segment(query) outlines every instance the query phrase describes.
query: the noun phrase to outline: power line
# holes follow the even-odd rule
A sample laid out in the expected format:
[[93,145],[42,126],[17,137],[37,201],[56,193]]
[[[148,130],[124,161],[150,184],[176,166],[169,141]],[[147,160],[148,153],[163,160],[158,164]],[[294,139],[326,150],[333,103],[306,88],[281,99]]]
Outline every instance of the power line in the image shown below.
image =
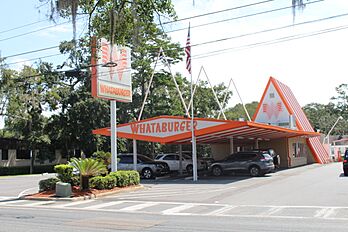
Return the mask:
[[2,58],[5,59],[18,56],[29,54],[38,52],[42,51],[49,50],[57,48],[59,48],[59,46],[54,46],[50,47],[39,49],[26,52],[21,53],[8,56]]
[[24,63],[28,61],[32,61],[41,59],[46,58],[59,56],[64,55],[66,54],[58,53],[58,54],[54,54],[45,56],[38,57],[30,59],[28,59],[21,61],[14,62],[8,63],[5,64],[8,65],[12,65],[22,63]]
[[176,20],[164,22],[161,24],[168,24],[177,22],[182,21],[188,20],[190,19],[202,17],[211,15],[224,12],[229,11],[235,10],[248,7],[257,5],[266,3],[276,1],[274,0],[265,0],[267,1],[263,1],[250,4],[244,5],[243,5],[236,7],[226,9],[212,12],[202,14],[189,17],[183,18]]
[[297,26],[300,26],[313,23],[319,22],[332,19],[336,19],[336,18],[348,16],[348,12],[344,14],[336,15],[324,18],[317,19],[294,24],[273,28],[268,29],[254,32],[238,35],[231,37],[224,38],[216,40],[210,41],[205,42],[191,45],[191,47],[204,45],[217,42],[222,42],[227,40],[239,38],[254,35],[269,32],[280,30]]
[[338,31],[346,29],[348,29],[348,25],[344,25],[342,26],[334,27],[308,33],[304,33],[290,36],[282,37],[272,40],[264,41],[245,45],[234,47],[217,50],[206,53],[199,54],[192,57],[192,58],[197,59],[205,58],[207,57],[214,56],[230,52],[236,50],[236,51],[241,50],[250,49],[255,47],[264,46],[281,43],[299,39],[315,36],[319,35]]
[[[208,23],[201,24],[199,25],[194,25],[190,27],[192,28],[196,28],[211,25],[235,20],[245,18],[256,16],[264,14],[271,13],[288,9],[290,9],[294,6],[286,6],[288,7],[283,7],[269,10],[255,13],[251,14],[244,15],[227,19],[216,21]],[[166,33],[171,33],[184,30],[187,30],[187,28],[179,28],[181,29],[169,30],[171,31],[166,31]],[[324,1],[325,0],[317,0],[315,1],[314,1],[306,3],[306,5],[317,3]],[[295,5],[295,7],[297,6],[299,5]]]
[[49,20],[46,19],[42,20],[26,24],[25,24],[21,26],[19,26],[12,28],[1,31],[0,30],[0,34],[1,34],[15,30],[20,29],[25,27],[30,26],[43,22],[47,21]]
[[[31,31],[20,34],[13,36],[8,37],[0,40],[0,42],[8,40],[15,38],[16,38],[30,34],[44,30],[56,27],[62,25],[72,22],[69,19],[69,21],[61,22],[63,23],[56,24],[52,26],[49,26],[41,28]],[[77,19],[78,20],[85,18],[87,17],[82,17]]]

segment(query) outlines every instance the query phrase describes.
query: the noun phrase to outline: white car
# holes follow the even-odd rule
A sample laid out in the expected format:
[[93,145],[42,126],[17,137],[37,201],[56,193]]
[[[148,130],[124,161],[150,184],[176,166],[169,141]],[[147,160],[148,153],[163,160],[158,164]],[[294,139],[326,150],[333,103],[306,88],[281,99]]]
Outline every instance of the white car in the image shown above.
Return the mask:
[[[168,164],[170,171],[179,171],[180,159],[178,158],[180,158],[179,154],[174,153],[170,153],[168,154],[158,154],[155,158],[155,160],[166,162]],[[187,173],[192,173],[193,169],[193,163],[191,157],[183,154],[182,157],[182,166],[183,170],[189,172]],[[198,170],[202,170],[206,169],[207,166],[205,162],[201,160],[198,160],[198,164],[197,168]]]

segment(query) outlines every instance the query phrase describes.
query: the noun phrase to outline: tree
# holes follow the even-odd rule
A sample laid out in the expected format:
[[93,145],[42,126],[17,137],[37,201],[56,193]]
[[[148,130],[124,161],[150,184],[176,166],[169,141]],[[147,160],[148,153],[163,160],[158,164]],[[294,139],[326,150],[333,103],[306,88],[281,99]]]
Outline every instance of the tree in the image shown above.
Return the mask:
[[[41,75],[40,70],[41,66],[34,68],[25,65],[22,70],[18,72],[10,69],[3,69],[1,77],[1,89],[4,94],[3,97],[5,103],[2,107],[2,115],[5,116],[6,130],[10,130],[15,138],[24,140],[28,145],[28,147],[31,151],[31,172],[33,167],[35,158],[35,154],[33,150],[41,148],[50,144],[50,140],[45,131],[45,127],[48,119],[42,114],[48,102],[54,101],[54,94],[52,94],[53,78],[51,75]],[[48,153],[45,156],[42,152],[39,157],[41,162],[47,158],[52,159]]]
[[[236,104],[235,106],[230,108],[225,111],[225,116],[226,114],[227,119],[236,120],[240,119],[238,118],[243,118],[246,120],[248,120],[248,118],[245,112],[243,105],[239,103],[240,104]],[[255,101],[254,101],[250,103],[247,103],[245,106],[249,113],[250,117],[253,117],[259,103]]]
[[101,162],[95,159],[90,158],[82,159],[72,158],[68,165],[70,165],[76,169],[79,173],[80,177],[80,189],[83,190],[88,190],[89,188],[89,181],[90,177],[98,175],[107,172],[105,165]]

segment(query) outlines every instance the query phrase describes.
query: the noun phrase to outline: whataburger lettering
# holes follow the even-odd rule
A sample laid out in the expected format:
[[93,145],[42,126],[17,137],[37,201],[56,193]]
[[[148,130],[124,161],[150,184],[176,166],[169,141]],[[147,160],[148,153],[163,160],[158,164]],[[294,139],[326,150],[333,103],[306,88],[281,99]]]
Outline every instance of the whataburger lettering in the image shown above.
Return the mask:
[[[189,121],[185,121],[177,122],[179,121],[169,122],[158,122],[135,124],[131,124],[131,130],[133,134],[140,134],[147,133],[145,134],[154,133],[158,133],[179,132],[186,132],[191,131],[191,121],[187,120]],[[194,120],[194,128],[196,131],[197,124],[196,120],[195,122]]]
[[124,96],[129,97],[131,95],[131,91],[127,89],[123,89],[110,86],[106,85],[100,84],[100,89],[101,93],[111,94],[113,95]]

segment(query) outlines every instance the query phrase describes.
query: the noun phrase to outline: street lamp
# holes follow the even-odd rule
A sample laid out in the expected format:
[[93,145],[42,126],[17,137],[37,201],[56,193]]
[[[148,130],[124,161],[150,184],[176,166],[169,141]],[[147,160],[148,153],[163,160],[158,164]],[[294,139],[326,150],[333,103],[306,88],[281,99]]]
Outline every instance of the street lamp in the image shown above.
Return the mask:
[[325,137],[328,144],[331,144],[329,142],[329,138],[330,134],[340,119],[344,119],[343,118],[342,116],[339,116],[336,121],[332,127],[329,131],[326,137]]

